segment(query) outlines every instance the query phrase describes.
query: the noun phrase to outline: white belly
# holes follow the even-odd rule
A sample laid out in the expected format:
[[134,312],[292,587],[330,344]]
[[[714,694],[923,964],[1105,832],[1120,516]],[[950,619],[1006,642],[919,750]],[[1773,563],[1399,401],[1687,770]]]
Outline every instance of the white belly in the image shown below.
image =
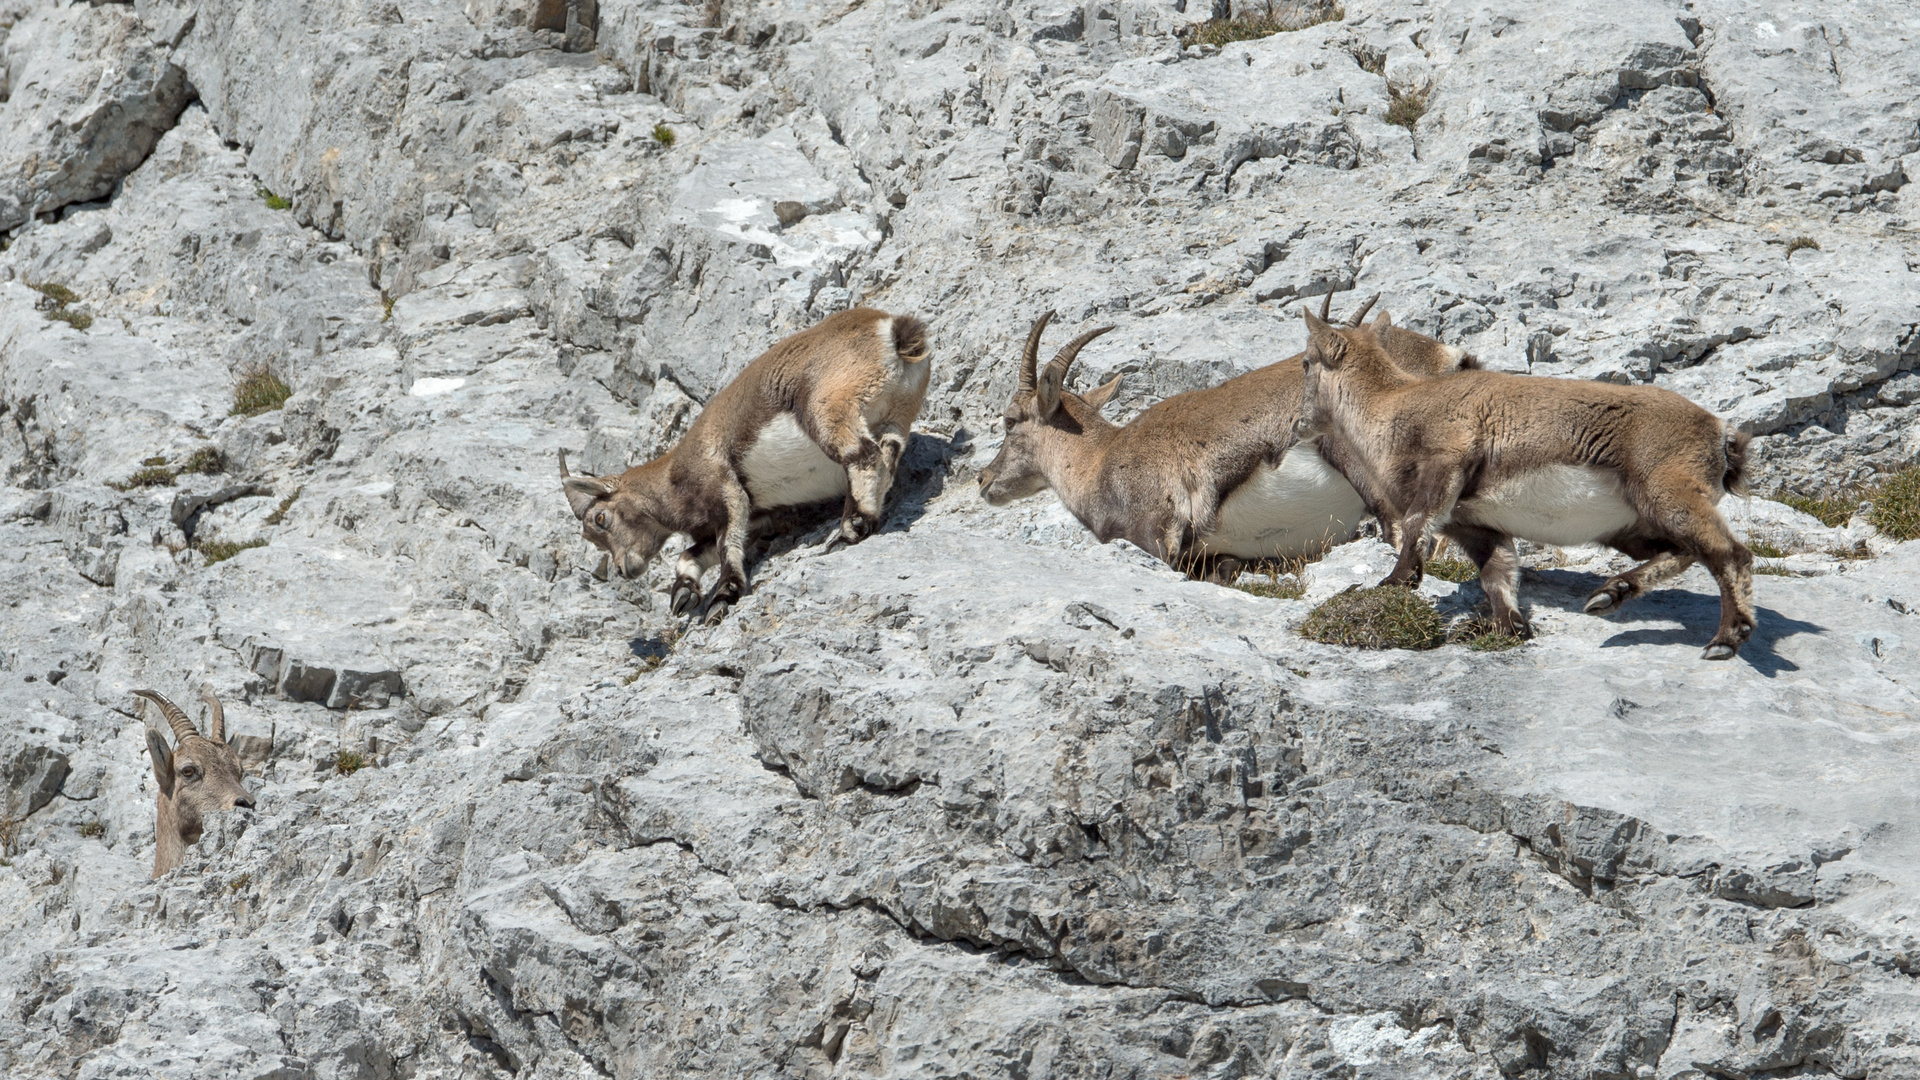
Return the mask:
[[1466,524],[1477,524],[1538,543],[1569,546],[1595,542],[1629,527],[1639,518],[1636,512],[1623,498],[1618,480],[1612,473],[1588,466],[1556,465],[1537,469],[1506,480],[1455,506],[1451,518]]
[[755,507],[772,507],[801,505],[843,497],[849,488],[846,470],[834,462],[805,433],[792,415],[783,413],[777,416],[762,429],[742,459],[743,480]]
[[1243,558],[1287,558],[1312,555],[1353,537],[1366,510],[1358,494],[1343,476],[1326,464],[1312,447],[1300,444],[1287,452],[1278,468],[1260,468],[1223,500],[1215,530],[1201,540],[1204,553],[1232,555]]

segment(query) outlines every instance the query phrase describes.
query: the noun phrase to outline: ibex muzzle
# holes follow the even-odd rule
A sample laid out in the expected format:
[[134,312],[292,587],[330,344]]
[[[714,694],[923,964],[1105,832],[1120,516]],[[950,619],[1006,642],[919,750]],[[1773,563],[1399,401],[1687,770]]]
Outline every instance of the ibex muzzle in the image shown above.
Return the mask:
[[198,842],[202,834],[204,814],[254,807],[254,800],[242,783],[243,769],[225,730],[224,711],[209,686],[201,690],[209,709],[209,735],[202,735],[183,711],[157,692],[143,689],[133,692],[157,707],[173,731],[177,743],[170,749],[164,735],[150,726],[145,733],[157,785],[156,850],[152,876],[157,878],[182,864],[187,847]]

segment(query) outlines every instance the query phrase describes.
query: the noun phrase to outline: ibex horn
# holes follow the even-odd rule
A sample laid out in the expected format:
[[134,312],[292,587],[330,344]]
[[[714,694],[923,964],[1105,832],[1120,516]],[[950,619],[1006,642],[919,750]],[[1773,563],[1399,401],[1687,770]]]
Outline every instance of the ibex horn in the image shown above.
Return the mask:
[[566,452],[563,448],[559,448],[558,453],[560,472],[563,478],[570,476],[566,456]]
[[1323,300],[1321,312],[1319,314],[1319,318],[1324,322],[1330,320],[1330,309],[1333,292],[1331,290],[1323,295]]
[[176,742],[183,742],[190,737],[201,737],[189,717],[165,697],[156,692],[145,689],[132,691],[136,696],[144,698],[157,705],[168,722],[176,737]]
[[1045,329],[1054,315],[1055,311],[1049,310],[1041,315],[1031,327],[1023,355],[1018,388],[1022,392],[1032,392],[1036,386],[1038,348]]
[[223,708],[210,684],[202,685],[200,695],[209,708],[209,738],[216,742],[226,742]]
[[1058,366],[1060,376],[1060,382],[1063,386],[1065,377],[1080,350],[1091,340],[1116,328],[1110,325],[1088,331],[1080,335],[1064,346],[1048,364],[1049,372]]
[[1380,298],[1381,294],[1377,293],[1365,301],[1347,320],[1347,327],[1356,327],[1360,326],[1365,315]]

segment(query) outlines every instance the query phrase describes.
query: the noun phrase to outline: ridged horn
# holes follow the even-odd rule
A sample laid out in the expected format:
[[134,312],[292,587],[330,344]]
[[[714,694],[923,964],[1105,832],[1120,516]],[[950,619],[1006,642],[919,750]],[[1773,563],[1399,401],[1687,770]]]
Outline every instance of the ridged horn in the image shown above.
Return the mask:
[[1377,293],[1365,301],[1347,320],[1346,325],[1350,328],[1356,328],[1360,326],[1366,314],[1380,298],[1381,294]]
[[201,737],[188,716],[170,701],[155,691],[143,689],[133,691],[134,695],[150,701],[158,707],[168,722],[176,737],[176,742],[183,742],[190,737]]
[[1331,290],[1323,296],[1322,308],[1319,317],[1323,322],[1330,320],[1330,309],[1333,292]]
[[215,742],[226,742],[226,736],[223,708],[210,684],[204,684],[199,693],[209,709],[209,738]]
[[1038,348],[1044,331],[1056,312],[1049,310],[1038,317],[1031,327],[1022,358],[1018,390],[1022,392],[1032,392],[1036,386]]
[[1057,367],[1059,371],[1059,385],[1065,386],[1065,377],[1080,350],[1093,339],[1115,329],[1115,326],[1109,325],[1090,330],[1080,335],[1065,345],[1048,364],[1048,371],[1052,371]]
[[558,455],[560,472],[563,479],[571,475],[568,467],[565,448],[561,448],[557,450]]

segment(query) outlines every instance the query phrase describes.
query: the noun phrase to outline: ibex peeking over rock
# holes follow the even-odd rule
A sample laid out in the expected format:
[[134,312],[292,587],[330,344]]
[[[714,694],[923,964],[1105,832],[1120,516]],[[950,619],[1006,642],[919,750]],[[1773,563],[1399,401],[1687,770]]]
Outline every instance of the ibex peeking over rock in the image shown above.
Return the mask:
[[198,842],[203,831],[203,814],[241,807],[252,809],[255,803],[242,783],[242,767],[225,731],[224,711],[210,688],[202,688],[202,696],[209,708],[209,736],[202,736],[189,718],[167,698],[149,689],[132,692],[157,706],[174,732],[176,746],[169,750],[165,737],[151,726],[146,729],[147,744],[157,783],[156,851],[152,876],[158,878],[181,864],[187,847]]
[[1721,622],[1703,656],[1715,660],[1732,658],[1755,629],[1750,552],[1734,536],[1716,506],[1728,490],[1741,492],[1748,437],[1667,389],[1473,371],[1434,381],[1414,378],[1392,363],[1377,334],[1391,325],[1384,315],[1370,328],[1337,328],[1305,312],[1309,335],[1300,437],[1327,437],[1342,450],[1342,460],[1401,514],[1399,560],[1383,584],[1418,584],[1423,574],[1422,536],[1436,526],[1476,562],[1498,631],[1526,635],[1531,630],[1516,606],[1519,565],[1515,537],[1556,545],[1604,543],[1644,563],[1606,582],[1584,605],[1589,613],[1607,612],[1699,559],[1710,570],[1721,588]]
[[[1305,557],[1352,538],[1376,501],[1328,464],[1325,447],[1297,444],[1292,430],[1301,404],[1302,375],[1299,356],[1249,372],[1211,388],[1176,395],[1153,405],[1123,427],[1099,415],[1118,387],[1119,377],[1081,396],[1064,390],[1067,373],[1082,346],[1112,327],[1093,329],[1069,342],[1043,370],[1036,371],[1039,342],[1052,312],[1034,322],[1021,363],[1019,385],[1004,414],[1006,436],[999,453],[978,478],[982,496],[996,507],[1051,487],[1070,511],[1103,541],[1123,537],[1193,577],[1231,578],[1242,559]],[[1424,375],[1442,375],[1474,363],[1464,351],[1410,331],[1400,331],[1392,346],[1395,360]]]
[[706,607],[708,623],[718,621],[747,587],[744,561],[753,510],[809,504],[844,495],[842,521],[826,549],[859,542],[875,528],[929,384],[927,327],[919,318],[859,308],[838,313],[777,343],[710,399],[680,442],[664,455],[614,477],[569,476],[563,451],[560,462],[565,493],[587,540],[609,553],[615,573],[639,578],[672,534],[688,534],[694,543],[679,559],[669,607],[675,616],[691,609],[698,598],[700,577],[718,561],[725,565]]

